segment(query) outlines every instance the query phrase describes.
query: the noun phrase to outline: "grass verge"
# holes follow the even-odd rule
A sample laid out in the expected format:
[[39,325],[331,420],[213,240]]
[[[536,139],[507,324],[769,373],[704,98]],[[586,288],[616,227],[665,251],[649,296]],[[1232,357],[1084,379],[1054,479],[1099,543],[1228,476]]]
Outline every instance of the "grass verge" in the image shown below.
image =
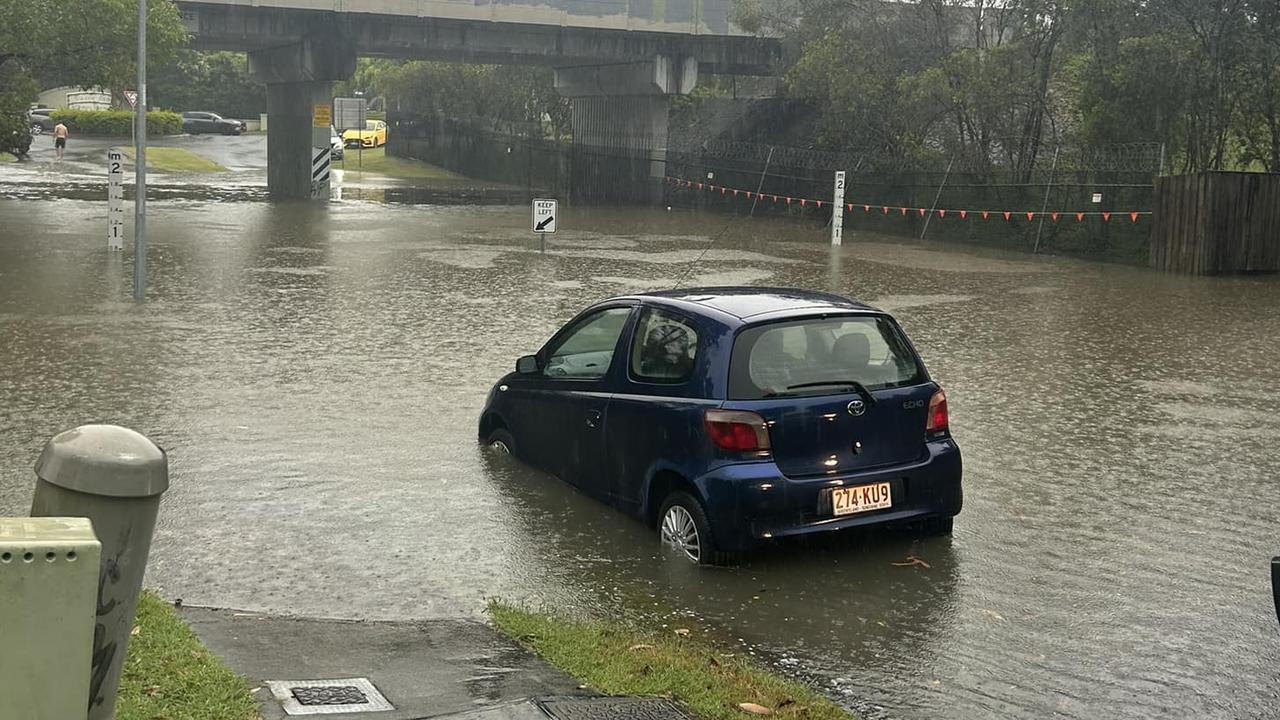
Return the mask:
[[355,148],[344,149],[344,161],[333,161],[333,167],[341,168],[350,173],[366,172],[390,177],[418,179],[429,179],[459,181],[466,178],[439,167],[424,162],[387,156],[385,146],[374,149],[368,149],[361,151]]
[[488,609],[496,628],[520,642],[558,668],[605,695],[669,696],[683,703],[702,720],[744,720],[754,714],[740,706],[747,702],[768,710],[772,717],[788,720],[854,720],[852,715],[806,686],[765,671],[740,656],[722,651],[698,637],[696,629],[682,635],[674,631],[659,632],[599,621],[576,621],[493,602]]
[[144,592],[140,600],[135,621],[136,633],[130,640],[115,712],[117,720],[151,720],[158,718],[189,720],[258,720],[257,705],[245,680],[234,673],[205,647],[172,607],[150,592]]
[[[201,156],[181,148],[156,146],[146,148],[147,169],[165,172],[201,173],[226,172],[228,168]],[[132,159],[134,155],[133,149],[125,150],[126,157]]]

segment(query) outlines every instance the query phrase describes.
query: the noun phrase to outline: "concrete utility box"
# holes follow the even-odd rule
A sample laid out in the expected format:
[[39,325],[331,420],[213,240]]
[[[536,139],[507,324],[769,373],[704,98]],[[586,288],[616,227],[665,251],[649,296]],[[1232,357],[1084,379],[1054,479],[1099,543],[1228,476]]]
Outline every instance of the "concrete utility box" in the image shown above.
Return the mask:
[[87,518],[43,517],[39,518],[0,518],[0,720],[83,720],[88,714],[91,669],[100,561],[100,544]]

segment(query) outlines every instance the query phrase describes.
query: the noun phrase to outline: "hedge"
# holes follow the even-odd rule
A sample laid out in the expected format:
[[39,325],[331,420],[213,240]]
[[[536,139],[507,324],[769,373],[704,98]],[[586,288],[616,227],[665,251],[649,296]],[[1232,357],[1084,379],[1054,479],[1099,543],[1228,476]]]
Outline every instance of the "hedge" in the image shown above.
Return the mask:
[[[111,136],[121,137],[130,135],[134,118],[133,112],[118,110],[57,110],[49,116],[55,121],[64,123],[71,132],[86,135]],[[182,119],[179,114],[168,111],[148,111],[147,116],[147,135],[173,135],[182,133]]]

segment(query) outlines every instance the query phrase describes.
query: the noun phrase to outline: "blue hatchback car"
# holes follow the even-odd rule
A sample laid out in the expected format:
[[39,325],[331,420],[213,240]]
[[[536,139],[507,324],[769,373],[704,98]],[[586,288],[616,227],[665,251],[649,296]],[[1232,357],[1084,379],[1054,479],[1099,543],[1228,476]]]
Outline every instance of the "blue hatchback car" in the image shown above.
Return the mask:
[[557,332],[537,354],[520,358],[515,371],[500,380],[489,395],[479,423],[479,439],[657,527],[664,543],[695,563],[722,563],[766,540],[873,525],[911,523],[927,534],[948,534],[962,505],[960,450],[950,435],[945,392],[930,378],[917,353],[890,314],[836,295],[802,290],[763,288],[713,288],[669,291],[614,298],[588,308]]

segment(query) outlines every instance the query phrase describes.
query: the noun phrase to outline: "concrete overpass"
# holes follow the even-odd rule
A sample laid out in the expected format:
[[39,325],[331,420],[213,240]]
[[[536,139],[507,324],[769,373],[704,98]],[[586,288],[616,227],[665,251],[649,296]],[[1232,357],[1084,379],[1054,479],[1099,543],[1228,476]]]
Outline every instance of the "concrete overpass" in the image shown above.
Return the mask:
[[268,85],[268,179],[272,196],[286,198],[311,196],[311,147],[328,147],[328,128],[312,128],[312,106],[330,103],[332,82],[350,78],[358,55],[493,64],[527,64],[554,67],[556,88],[572,100],[575,143],[610,153],[649,155],[651,179],[663,176],[669,96],[691,92],[699,74],[771,75],[779,49],[777,41],[745,35],[728,21],[729,0],[339,0],[177,0],[180,11],[198,49],[248,51],[252,71]]

